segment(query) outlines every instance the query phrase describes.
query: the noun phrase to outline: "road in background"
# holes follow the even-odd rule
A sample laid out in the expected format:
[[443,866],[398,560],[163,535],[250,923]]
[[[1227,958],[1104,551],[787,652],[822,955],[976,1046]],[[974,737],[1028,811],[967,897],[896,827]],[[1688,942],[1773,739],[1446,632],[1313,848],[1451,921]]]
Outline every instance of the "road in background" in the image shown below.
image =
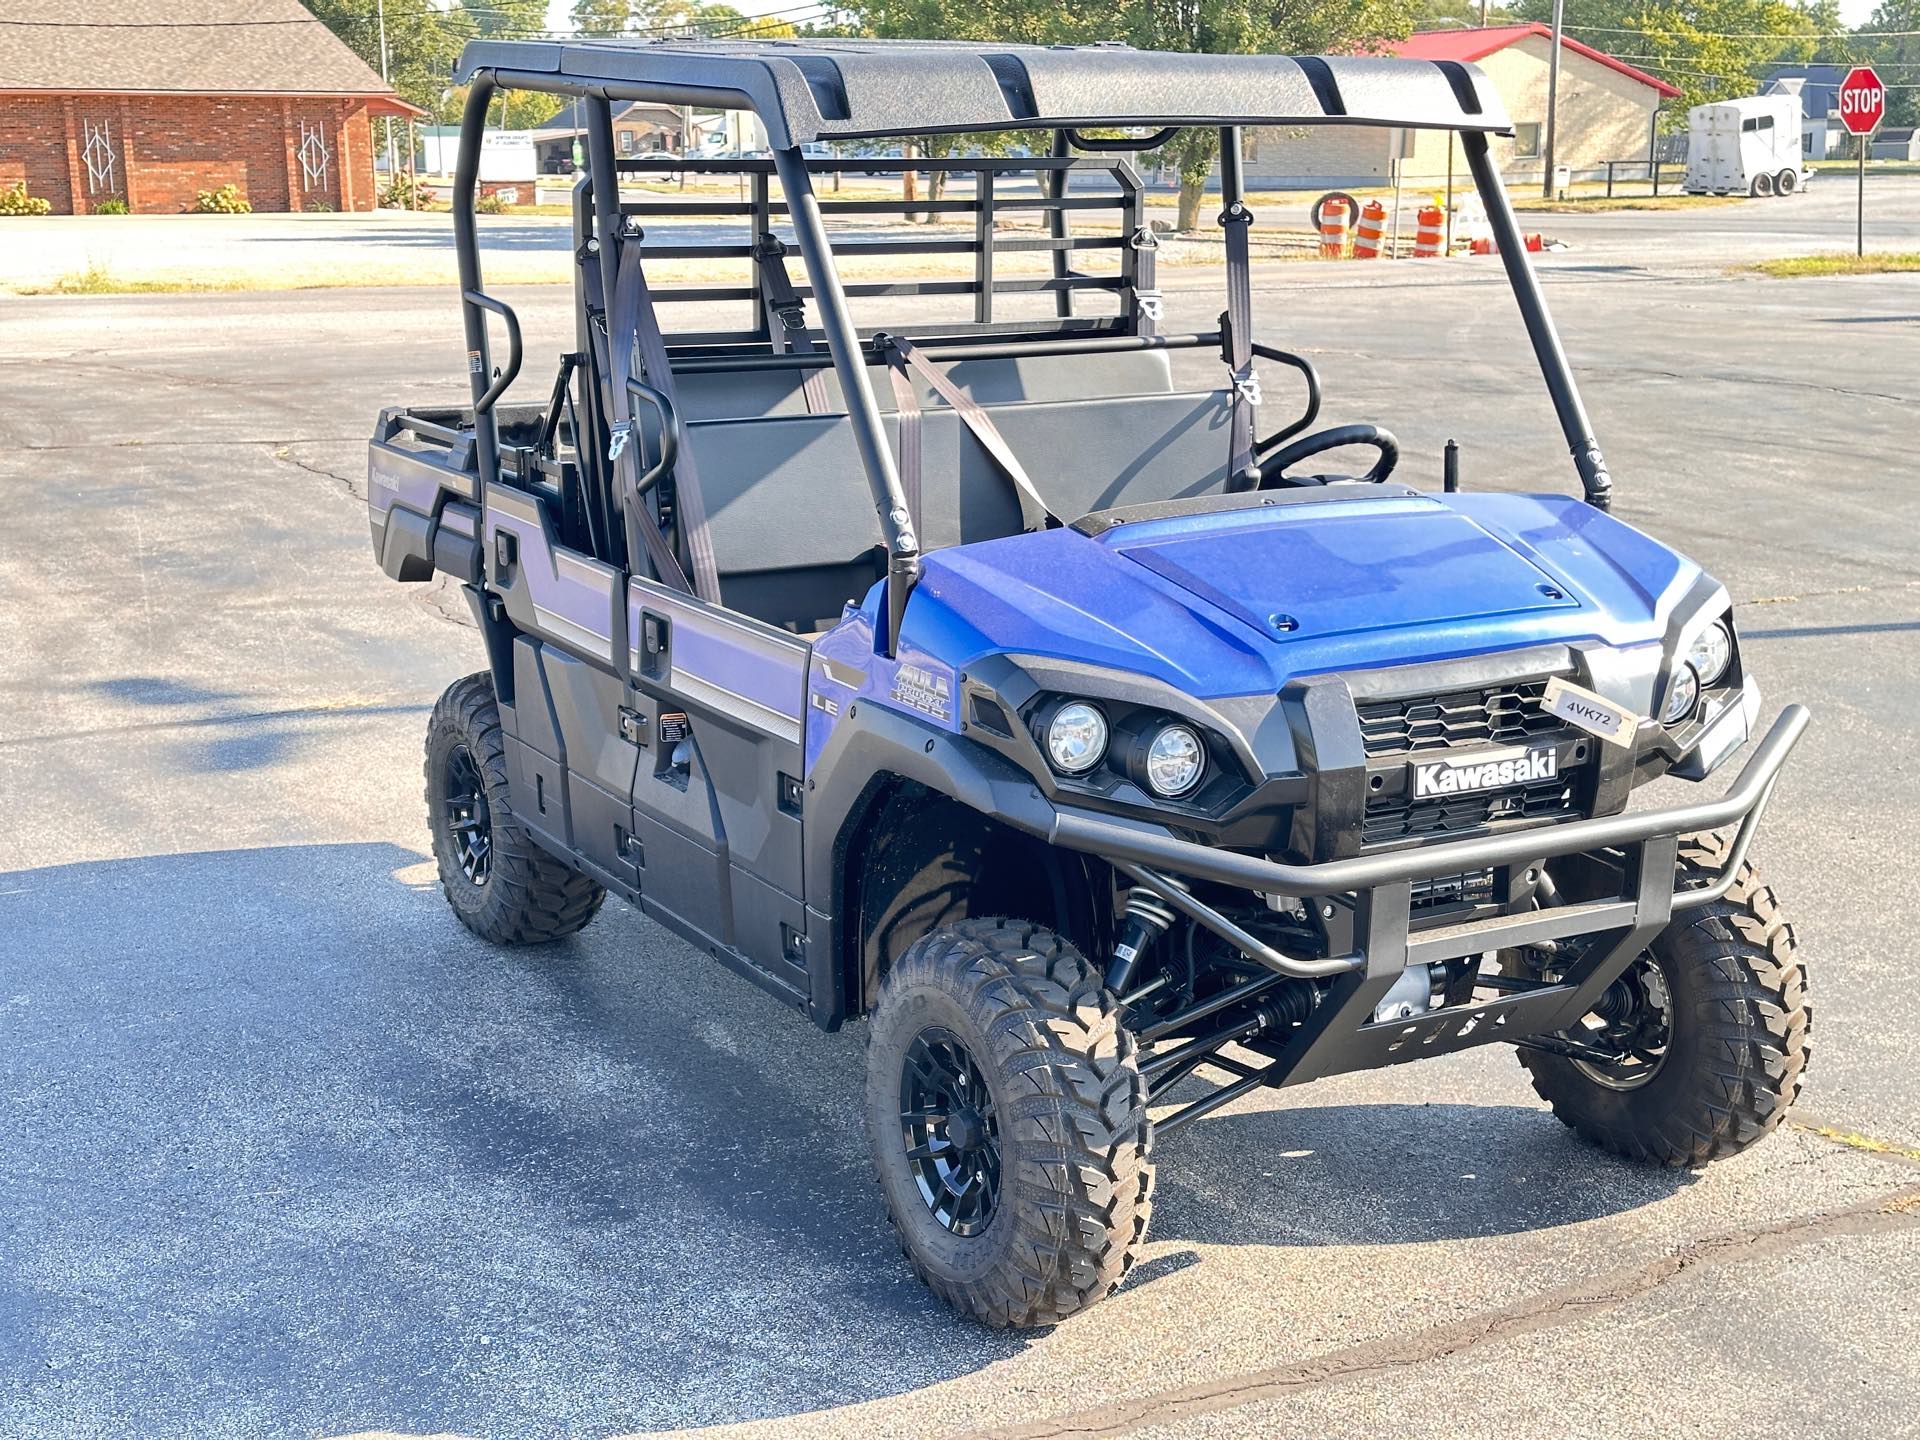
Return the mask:
[[[448,284],[455,276],[451,221],[446,213],[380,212],[370,214],[52,217],[9,224],[0,265],[0,291],[44,288],[94,267],[122,283],[150,278],[252,287],[353,284]],[[1852,183],[1826,172],[1798,196],[1669,211],[1581,213],[1521,212],[1521,227],[1564,241],[1572,248],[1542,257],[1544,267],[1577,269],[1597,262],[1629,263],[1650,270],[1717,273],[1731,263],[1853,248],[1854,194]],[[571,221],[556,215],[479,216],[483,264],[490,285],[571,281]],[[1868,250],[1920,251],[1920,174],[1870,175],[1868,197]],[[1308,232],[1312,192],[1261,198],[1256,205],[1256,240],[1279,241],[1279,231]],[[723,223],[649,219],[654,230],[672,230],[679,242],[740,240],[743,230]],[[1195,238],[1165,241],[1173,260],[1189,249],[1212,259],[1218,231],[1208,229]],[[1416,211],[1431,191],[1409,187],[1401,204],[1404,238],[1410,246]],[[852,227],[865,234],[925,236],[927,226],[875,227],[863,221]],[[1399,268],[1385,262],[1343,262],[1339,269]],[[1449,265],[1486,268],[1495,262],[1457,257]],[[1007,181],[1010,190],[1033,182]]]
[[[1907,1282],[1920,1258],[1920,1077],[1915,1073],[1920,625],[1912,470],[1920,277],[1772,283],[1563,267],[1548,286],[1620,488],[1620,515],[1689,551],[1727,582],[1769,705],[1806,701],[1817,720],[1779,787],[1758,854],[1798,920],[1819,1007],[1812,1085],[1797,1126],[1698,1176],[1636,1169],[1579,1144],[1539,1106],[1504,1048],[1247,1098],[1168,1143],[1147,1256],[1123,1291],[1088,1317],[1042,1334],[993,1334],[948,1316],[892,1247],[860,1135],[861,1027],[829,1038],[617,903],[576,940],[533,952],[492,952],[456,925],[434,887],[419,790],[425,713],[444,684],[482,662],[456,593],[388,583],[371,563],[363,504],[364,438],[379,407],[457,397],[462,349],[450,294],[394,291],[9,302],[0,372],[0,476],[10,501],[0,580],[0,1300],[0,1433],[25,1436],[430,1433],[578,1436],[732,1424],[766,1437],[1066,1433],[1585,1436],[1892,1433],[1915,1423],[1920,1325]],[[1324,425],[1371,419],[1401,436],[1403,479],[1435,485],[1443,440],[1459,437],[1468,487],[1571,489],[1572,473],[1510,299],[1491,273],[1462,263],[1365,277],[1307,266],[1268,271],[1256,301],[1264,338],[1311,352],[1328,382]],[[510,292],[529,333],[529,396],[572,331],[564,290]],[[1173,325],[1204,326],[1220,302],[1183,276],[1172,288]],[[1653,217],[1676,248],[1696,215]]]

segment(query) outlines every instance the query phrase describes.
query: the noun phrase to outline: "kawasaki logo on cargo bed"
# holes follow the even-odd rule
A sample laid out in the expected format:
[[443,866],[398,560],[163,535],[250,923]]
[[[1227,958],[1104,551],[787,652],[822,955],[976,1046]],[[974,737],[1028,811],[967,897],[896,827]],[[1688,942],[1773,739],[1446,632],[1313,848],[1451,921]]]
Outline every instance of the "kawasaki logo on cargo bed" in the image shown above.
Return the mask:
[[1469,758],[1437,760],[1412,764],[1414,799],[1454,795],[1521,786],[1532,782],[1554,778],[1557,773],[1557,755],[1552,745],[1523,750],[1519,749],[1480,753]]

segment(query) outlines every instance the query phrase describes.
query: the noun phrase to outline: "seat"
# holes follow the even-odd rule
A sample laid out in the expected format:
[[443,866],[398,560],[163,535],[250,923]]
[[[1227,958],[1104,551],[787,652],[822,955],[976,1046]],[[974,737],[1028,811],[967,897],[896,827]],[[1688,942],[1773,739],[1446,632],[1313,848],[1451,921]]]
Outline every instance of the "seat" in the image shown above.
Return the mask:
[[[1164,393],[1172,391],[1169,360],[1165,351],[1143,350],[1085,354],[1038,354],[952,362],[943,367],[960,390],[982,405]],[[675,382],[682,419],[695,421],[808,413],[802,389],[803,370],[796,365],[777,368],[676,373]],[[883,413],[894,409],[893,391],[883,366],[872,366],[869,371],[873,391]],[[844,408],[839,382],[829,370],[826,385],[835,410]],[[920,386],[922,408],[937,408],[945,405],[930,389]]]
[[[724,602],[773,623],[809,631],[837,617],[846,601],[863,593],[881,574],[879,522],[849,424],[843,415],[810,415],[803,412],[694,421],[686,425],[686,443],[696,451]],[[1095,510],[1224,491],[1228,453],[1229,393],[1209,391],[994,403],[984,405],[1054,513],[1067,521]],[[1023,525],[1013,486],[952,409],[928,404],[922,423],[922,487],[917,521],[922,549],[930,550],[1015,534]],[[897,421],[891,413],[882,417],[889,441],[897,446]]]

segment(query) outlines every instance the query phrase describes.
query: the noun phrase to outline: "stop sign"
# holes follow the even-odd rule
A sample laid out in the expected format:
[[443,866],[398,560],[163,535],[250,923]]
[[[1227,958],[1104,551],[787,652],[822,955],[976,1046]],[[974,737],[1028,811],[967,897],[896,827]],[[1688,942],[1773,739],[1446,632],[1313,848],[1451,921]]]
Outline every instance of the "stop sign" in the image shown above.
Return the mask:
[[1856,136],[1872,134],[1884,117],[1886,105],[1886,88],[1871,66],[1858,66],[1850,70],[1838,90],[1837,99],[1840,118],[1847,131]]

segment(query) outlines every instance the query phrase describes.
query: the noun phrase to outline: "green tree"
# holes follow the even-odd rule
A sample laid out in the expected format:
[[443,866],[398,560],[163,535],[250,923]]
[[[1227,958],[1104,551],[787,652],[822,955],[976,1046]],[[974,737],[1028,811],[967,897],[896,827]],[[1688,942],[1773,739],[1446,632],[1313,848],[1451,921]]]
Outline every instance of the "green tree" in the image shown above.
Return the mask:
[[[389,81],[401,97],[432,112],[439,112],[453,65],[466,41],[475,35],[474,18],[458,6],[443,12],[427,4],[387,4],[385,26]],[[376,71],[382,69],[378,0],[306,0],[307,8]]]
[[[1834,0],[1820,0],[1805,6],[1782,0],[1566,0],[1565,27],[1572,36],[1663,78],[1683,92],[1680,100],[1663,110],[1663,123],[1671,130],[1685,125],[1685,111],[1694,105],[1756,93],[1774,65],[1847,58],[1849,43]],[[1516,17],[1545,23],[1551,20],[1552,0],[1516,0]]]
[[1907,32],[1903,33],[1864,35],[1854,41],[1858,53],[1847,58],[1865,60],[1877,66],[1883,81],[1889,86],[1887,125],[1920,126],[1920,91],[1910,87],[1920,83],[1920,0],[1883,0],[1864,29],[1869,32]]
[[[1422,0],[1122,0],[1101,5],[1082,0],[853,0],[845,7],[858,33],[884,37],[914,37],[1047,44],[1123,40],[1143,48],[1206,53],[1297,53],[1365,49],[1376,42],[1408,33]],[[1168,142],[1180,174],[1179,228],[1194,229],[1218,148],[1218,131],[1196,127]]]
[[573,28],[581,34],[600,35],[618,34],[636,28],[634,0],[574,0],[569,17]]
[[545,34],[547,6],[546,0],[475,0],[469,5],[463,0],[462,8],[467,9],[476,33],[482,36],[508,39],[521,38],[537,38]]
[[571,13],[572,24],[583,33],[607,34],[628,33],[647,35],[747,35],[757,38],[788,38],[797,33],[793,26],[777,16],[753,18],[731,5],[693,0],[575,0]]

